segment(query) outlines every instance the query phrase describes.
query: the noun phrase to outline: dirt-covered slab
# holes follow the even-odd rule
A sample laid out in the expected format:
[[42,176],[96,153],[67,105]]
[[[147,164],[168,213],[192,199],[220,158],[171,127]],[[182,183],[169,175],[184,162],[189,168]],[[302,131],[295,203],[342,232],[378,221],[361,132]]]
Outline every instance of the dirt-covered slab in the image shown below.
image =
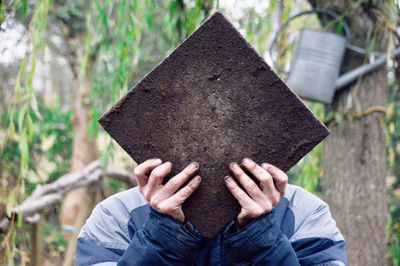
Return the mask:
[[233,161],[239,162],[245,157],[250,157],[258,163],[269,162],[287,171],[315,146],[329,134],[327,129],[273,71],[223,15],[217,12],[201,26],[142,80],[125,96],[98,120],[104,128],[134,160],[140,163],[150,158],[157,157],[173,163],[173,174],[177,173],[193,160],[199,163],[202,184],[192,197],[184,204],[184,214],[205,237],[211,237],[239,214],[240,207],[226,188],[223,179],[229,173],[228,164]]

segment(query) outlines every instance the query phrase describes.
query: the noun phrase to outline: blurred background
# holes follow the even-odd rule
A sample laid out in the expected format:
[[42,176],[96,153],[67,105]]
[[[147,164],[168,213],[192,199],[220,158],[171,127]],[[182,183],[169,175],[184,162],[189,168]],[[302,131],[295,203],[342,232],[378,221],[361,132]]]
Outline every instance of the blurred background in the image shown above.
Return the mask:
[[[390,58],[390,54],[399,44],[399,2],[392,0],[341,0],[333,1],[311,0],[132,0],[15,0],[7,1],[1,0],[0,6],[0,265],[73,265],[77,234],[93,208],[97,203],[110,195],[134,186],[135,182],[132,172],[136,164],[101,128],[97,122],[99,116],[107,110],[210,16],[217,10],[221,10],[267,62],[272,66],[275,60],[280,68],[274,69],[286,80],[300,28],[307,28],[342,34],[342,20],[346,21],[352,32],[350,43],[365,49],[362,54],[347,50],[343,60],[341,73],[372,60],[375,51],[387,56],[387,62],[377,70],[358,79],[336,93],[332,103],[328,104],[304,100],[314,113],[331,129],[331,134],[323,143],[317,146],[289,172],[290,182],[299,185],[323,198],[330,205],[332,213],[346,240],[350,265],[400,265],[400,94],[399,90],[400,74],[399,58]],[[340,20],[333,22],[320,14],[312,14],[296,19],[277,35],[278,28],[292,15],[313,8],[329,9],[339,14]],[[268,51],[274,37],[278,37],[271,55]]]

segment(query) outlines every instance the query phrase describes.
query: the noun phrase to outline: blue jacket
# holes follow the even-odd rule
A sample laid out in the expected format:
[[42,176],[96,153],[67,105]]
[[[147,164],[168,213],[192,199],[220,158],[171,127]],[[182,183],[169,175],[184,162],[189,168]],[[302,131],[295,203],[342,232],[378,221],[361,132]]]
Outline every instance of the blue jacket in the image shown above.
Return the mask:
[[113,195],[97,205],[83,227],[78,238],[76,258],[76,265],[221,265],[317,265],[322,266],[347,265],[347,261],[344,240],[331,216],[328,205],[312,194],[297,186],[288,185],[285,196],[271,212],[258,218],[237,233],[234,229],[234,222],[229,223],[225,228],[211,240],[205,240],[190,222],[183,224],[157,212],[150,207],[136,187],[132,189]]

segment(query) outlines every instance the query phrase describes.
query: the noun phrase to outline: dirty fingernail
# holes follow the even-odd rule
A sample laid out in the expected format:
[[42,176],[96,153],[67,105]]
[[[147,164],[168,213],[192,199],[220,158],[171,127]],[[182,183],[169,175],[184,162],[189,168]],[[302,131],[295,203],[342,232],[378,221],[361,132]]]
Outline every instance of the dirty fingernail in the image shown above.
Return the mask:
[[190,164],[190,168],[193,169],[197,169],[199,166],[197,162],[193,162]]

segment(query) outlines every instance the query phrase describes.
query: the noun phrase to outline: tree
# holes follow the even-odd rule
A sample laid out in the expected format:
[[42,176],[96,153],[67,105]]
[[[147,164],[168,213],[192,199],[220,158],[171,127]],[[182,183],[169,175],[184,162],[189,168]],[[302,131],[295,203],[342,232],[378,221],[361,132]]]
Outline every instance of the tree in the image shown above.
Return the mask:
[[[323,179],[323,197],[329,203],[334,217],[346,240],[348,256],[350,265],[382,265],[386,264],[387,243],[385,230],[387,213],[386,188],[387,163],[386,158],[385,131],[385,115],[383,111],[387,102],[387,73],[383,67],[377,71],[360,79],[355,83],[337,94],[333,104],[326,107],[326,113],[333,113],[336,118],[336,122],[330,124],[331,135],[324,143],[322,155]],[[352,30],[352,36],[351,43],[367,49],[367,51],[377,50],[385,53],[389,43],[388,26],[392,21],[391,12],[396,12],[393,3],[389,1],[331,1],[309,0],[313,7],[330,9],[342,15]],[[344,59],[342,72],[347,71],[363,63],[365,57],[350,53]]]
[[[0,173],[2,177],[0,199],[0,212],[2,216],[27,198],[40,181],[33,178],[42,158],[54,160],[57,170],[50,173],[46,182],[82,167],[97,156],[107,168],[107,161],[114,153],[109,145],[104,152],[99,152],[95,141],[101,132],[97,131],[97,118],[173,49],[218,7],[218,1],[204,0],[127,0],[109,1],[78,0],[70,1],[49,0],[37,1],[18,0],[14,1],[0,1],[0,24],[11,19],[22,23],[29,32],[33,49],[22,62],[16,62],[20,67],[17,75],[7,83],[15,86],[12,91],[1,82],[0,96],[7,96],[7,100],[0,101]],[[334,105],[325,111],[335,113],[338,122],[330,125],[332,133],[323,150],[325,177],[323,181],[325,196],[332,208],[334,216],[348,241],[350,260],[351,264],[364,263],[373,256],[372,263],[381,264],[386,251],[384,235],[386,208],[384,180],[386,172],[383,121],[383,112],[376,112],[349,120],[353,113],[361,114],[371,106],[385,106],[386,71],[381,70],[365,78],[355,86],[338,94]],[[377,1],[330,1],[308,0],[316,7],[326,7],[342,14],[351,25],[354,35],[353,44],[384,51],[387,40],[385,20],[391,22],[389,17],[385,15],[392,3]],[[232,4],[235,14],[227,14],[245,33],[245,38],[255,45],[260,54],[264,54],[269,35],[279,23],[286,20],[292,11],[307,8],[304,1],[277,0],[248,2],[237,0]],[[31,80],[35,73],[35,64],[48,47],[54,56],[65,58],[74,80],[63,92],[58,91],[58,95],[69,94],[73,89],[75,100],[74,105],[61,97],[61,106],[68,108],[67,112],[62,112],[59,107],[46,107],[34,89]],[[1,251],[5,250],[5,258],[12,262],[26,262],[24,255],[29,248],[25,225],[19,220],[13,220],[6,237],[1,236]],[[292,172],[292,181],[301,183],[313,191],[318,183],[319,147]],[[349,67],[361,64],[364,58],[354,55],[348,55],[345,65]],[[44,217],[46,227],[53,218],[51,230],[57,231],[53,216],[58,215],[58,208],[52,208],[50,217]],[[50,149],[44,150],[40,145],[50,137],[56,139]],[[354,217],[354,212],[361,212],[360,217]],[[370,235],[375,237],[375,244],[370,241]],[[291,49],[287,46],[282,48],[290,53]],[[74,223],[77,211],[74,216],[69,223]],[[75,134],[72,145],[72,130]],[[59,258],[55,264],[62,264]],[[374,213],[370,218],[366,213]],[[95,190],[89,188],[89,194]]]

